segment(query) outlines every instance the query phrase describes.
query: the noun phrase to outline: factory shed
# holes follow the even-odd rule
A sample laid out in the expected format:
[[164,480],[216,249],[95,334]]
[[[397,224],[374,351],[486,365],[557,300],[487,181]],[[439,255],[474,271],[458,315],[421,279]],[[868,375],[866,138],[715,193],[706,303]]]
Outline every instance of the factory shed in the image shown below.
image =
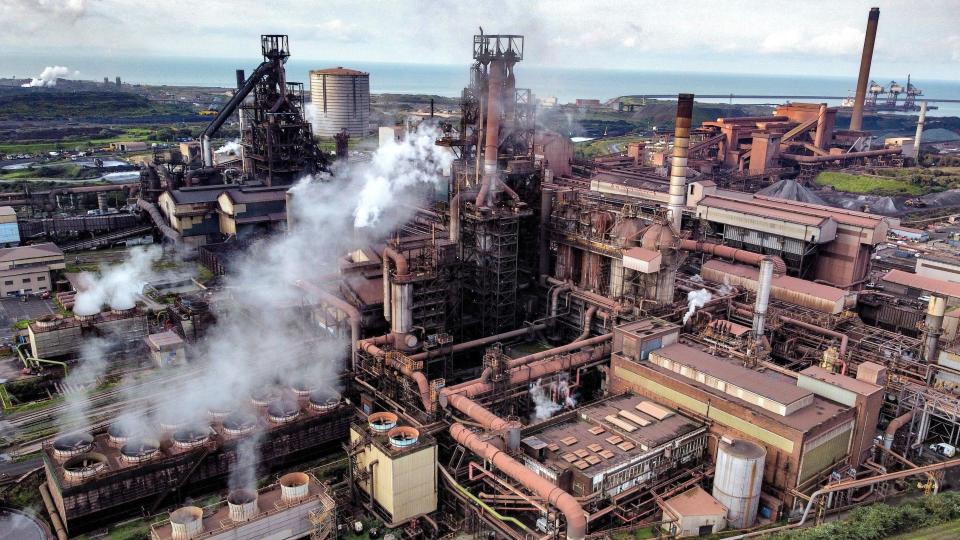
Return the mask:
[[[838,314],[856,304],[857,294],[848,292],[842,289],[789,276],[777,276],[772,279],[771,295],[773,299],[830,314]],[[759,270],[755,267],[731,263],[712,258],[701,266],[701,276],[708,280],[740,287],[756,292],[758,285]]]
[[832,241],[836,238],[837,223],[828,216],[818,215],[793,211],[768,204],[756,204],[752,201],[745,201],[713,195],[705,197],[697,206],[697,217],[708,221],[774,235],[809,243],[820,244]]
[[286,202],[285,198],[287,186],[276,187],[237,189],[230,189],[219,195],[217,201],[217,211],[219,215],[219,231],[225,235],[240,235],[260,229],[270,230],[283,227],[286,223]]
[[686,491],[663,501],[661,505],[663,512],[663,521],[672,521],[669,525],[669,532],[677,537],[703,536],[713,534],[723,530],[726,526],[726,518],[728,509],[702,488],[698,486],[694,486]]
[[892,236],[918,242],[925,242],[929,240],[930,236],[928,232],[923,230],[902,226],[899,226],[890,228],[889,232]]
[[933,293],[947,297],[948,303],[953,304],[960,302],[960,284],[914,274],[893,268],[881,278],[885,291],[911,297]]
[[[769,370],[761,372],[746,369],[736,360],[716,357],[692,346],[679,343],[650,352],[647,360],[615,342],[611,359],[611,392],[633,392],[676,410],[689,411],[711,419],[710,431],[719,437],[745,438],[758,443],[766,449],[765,483],[772,491],[781,493],[788,505],[792,502],[791,490],[806,491],[834,466],[847,460],[854,433],[868,428],[857,425],[857,411],[852,407],[841,404],[796,386],[796,379]],[[711,443],[711,452],[716,451],[715,443]]]

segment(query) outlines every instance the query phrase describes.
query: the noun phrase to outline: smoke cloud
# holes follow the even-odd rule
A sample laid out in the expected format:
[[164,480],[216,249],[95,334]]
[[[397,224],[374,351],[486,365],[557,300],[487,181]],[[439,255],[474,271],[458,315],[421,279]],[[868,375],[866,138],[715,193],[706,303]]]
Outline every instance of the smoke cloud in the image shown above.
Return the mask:
[[23,87],[55,87],[59,78],[65,78],[72,73],[68,67],[56,65],[58,66],[49,66],[45,67],[38,77],[34,78],[29,82],[21,85]]
[[229,154],[240,155],[241,151],[241,146],[239,140],[234,140],[226,143],[222,146],[216,149],[215,152],[217,154]]
[[89,414],[91,409],[88,392],[108,370],[109,366],[108,356],[112,343],[108,337],[97,337],[84,339],[80,352],[81,360],[62,382],[65,392],[64,408],[57,418],[56,425],[60,431],[65,431],[86,428],[90,422]]
[[161,259],[163,252],[159,246],[137,247],[130,251],[128,259],[122,263],[108,266],[98,274],[87,272],[82,273],[79,278],[80,287],[76,297],[74,312],[78,315],[89,315],[98,313],[105,304],[114,309],[127,309],[135,307],[137,297],[142,291],[144,284],[161,276],[161,274],[153,270],[153,264]]
[[[300,280],[319,283],[320,277],[338,272],[337,259],[357,247],[380,242],[412,214],[407,205],[415,203],[414,187],[439,183],[441,170],[451,162],[449,154],[434,145],[438,133],[431,129],[421,129],[401,142],[384,145],[368,163],[346,165],[332,178],[305,177],[291,188],[287,213],[292,215],[294,226],[284,235],[277,235],[255,242],[241,254],[226,277],[222,294],[211,303],[218,306],[217,320],[191,354],[203,367],[174,398],[155,403],[152,418],[132,427],[145,431],[153,430],[158,418],[175,418],[179,422],[208,422],[208,410],[244,412],[251,408],[250,394],[268,393],[292,401],[291,387],[335,393],[340,387],[340,376],[349,359],[350,342],[325,324],[324,310],[314,307],[306,293],[295,285]],[[249,487],[256,479],[255,464],[259,462],[259,435],[250,434],[251,442],[239,445],[231,476],[231,487]],[[142,268],[141,255],[131,257],[127,268]],[[123,421],[136,424],[137,415],[132,412]]]
[[693,315],[697,309],[701,308],[712,299],[712,295],[707,289],[700,289],[698,290],[690,291],[687,296],[688,304],[688,309],[683,318],[683,324],[686,324]]

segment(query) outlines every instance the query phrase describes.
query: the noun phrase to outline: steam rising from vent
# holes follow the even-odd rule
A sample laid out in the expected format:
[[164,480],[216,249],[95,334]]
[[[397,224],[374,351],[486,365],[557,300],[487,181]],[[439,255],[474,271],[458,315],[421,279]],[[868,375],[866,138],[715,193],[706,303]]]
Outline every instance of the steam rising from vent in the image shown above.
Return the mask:
[[68,67],[56,65],[58,66],[49,66],[45,67],[38,77],[34,78],[29,82],[21,85],[23,87],[55,87],[59,78],[64,78],[70,75],[71,71]]
[[62,382],[65,393],[64,407],[57,418],[57,426],[60,431],[66,431],[86,428],[90,422],[89,415],[91,407],[88,396],[88,390],[96,385],[98,381],[106,372],[109,366],[108,356],[112,343],[108,338],[100,337],[92,337],[83,341],[80,353],[81,360]]
[[712,295],[707,289],[700,289],[698,290],[690,291],[687,296],[688,304],[688,309],[683,318],[683,324],[686,324],[693,315],[697,309],[701,308],[712,299]]
[[124,263],[108,266],[97,275],[86,271],[80,275],[80,290],[76,296],[74,311],[77,315],[91,315],[99,312],[105,304],[114,309],[129,309],[135,307],[137,297],[146,282],[159,276],[153,269],[153,264],[159,260],[162,255],[162,249],[156,245],[144,248],[135,248],[129,252],[129,257]]
[[531,416],[531,423],[538,423],[546,420],[565,407],[572,408],[577,404],[576,398],[571,394],[569,384],[565,373],[559,379],[546,385],[539,379],[529,387],[529,394],[534,403],[534,410]]
[[[431,186],[440,181],[439,170],[452,159],[433,143],[439,135],[435,130],[421,129],[402,142],[385,145],[368,164],[347,164],[328,182],[306,176],[291,188],[287,211],[294,223],[284,236],[276,235],[256,242],[239,255],[225,281],[223,301],[214,303],[225,306],[192,355],[203,363],[201,373],[176,393],[176,397],[156,404],[156,417],[133,428],[147,428],[159,418],[174,418],[185,423],[206,421],[208,410],[249,411],[251,394],[271,388],[325,388],[340,391],[340,376],[349,358],[350,345],[348,336],[336,336],[336,329],[324,325],[325,316],[312,316],[313,311],[323,311],[295,285],[298,280],[313,281],[337,271],[337,260],[352,248],[380,242],[413,213],[407,205],[416,202],[411,192],[420,183]],[[231,488],[251,488],[255,485],[260,433],[246,434],[231,471]],[[133,414],[124,417],[126,422],[137,419]]]
[[240,155],[242,147],[239,140],[234,140],[226,143],[222,146],[213,151],[218,154],[229,154]]

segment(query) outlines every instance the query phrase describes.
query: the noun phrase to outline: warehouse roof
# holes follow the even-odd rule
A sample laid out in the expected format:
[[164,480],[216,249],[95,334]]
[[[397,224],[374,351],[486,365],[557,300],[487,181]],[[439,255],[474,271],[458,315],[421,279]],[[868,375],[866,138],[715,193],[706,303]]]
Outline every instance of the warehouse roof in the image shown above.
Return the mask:
[[0,262],[5,262],[33,258],[55,256],[63,256],[63,251],[52,242],[38,244],[6,248],[0,249]]
[[211,203],[215,202],[224,189],[221,184],[216,186],[204,186],[184,188],[169,191],[171,198],[178,204],[190,204]]
[[960,283],[955,283],[918,275],[900,270],[892,269],[880,279],[883,281],[921,290],[927,292],[939,293],[955,298],[960,298]]
[[700,201],[697,205],[712,208],[717,208],[747,215],[751,215],[780,221],[808,226],[819,227],[825,225],[829,220],[829,216],[819,216],[795,212],[790,210],[769,205],[759,205],[751,201],[744,201],[709,195]]
[[799,374],[828,383],[863,396],[868,396],[883,390],[880,386],[872,383],[836,373],[830,372],[818,366],[812,366],[800,372]]
[[690,346],[678,343],[657,350],[651,353],[671,360],[676,364],[687,366],[706,375],[732,384],[761,396],[780,403],[788,404],[807,398],[812,393],[787,382],[773,378],[764,373],[743,367],[733,362],[722,359]]
[[284,201],[288,187],[283,185],[282,187],[247,188],[248,189],[229,189],[225,191],[228,197],[235,203],[243,204],[265,202]]
[[695,486],[680,494],[665,500],[663,504],[665,508],[679,518],[685,516],[716,516],[714,515],[726,516],[728,509],[716,499],[699,486]]

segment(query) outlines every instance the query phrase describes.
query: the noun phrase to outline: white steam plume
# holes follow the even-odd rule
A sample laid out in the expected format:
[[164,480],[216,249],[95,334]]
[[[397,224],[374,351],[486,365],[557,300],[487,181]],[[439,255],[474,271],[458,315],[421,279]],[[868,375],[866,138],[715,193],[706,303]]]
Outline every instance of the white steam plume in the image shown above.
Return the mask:
[[[156,417],[171,416],[185,422],[206,422],[208,409],[242,411],[250,407],[250,393],[274,386],[290,399],[289,386],[293,385],[339,391],[340,376],[349,358],[350,340],[332,335],[334,329],[323,326],[321,316],[314,318],[307,294],[295,285],[298,280],[310,281],[337,271],[337,260],[351,249],[380,242],[412,215],[407,205],[416,202],[412,190],[419,182],[434,184],[441,180],[440,171],[451,159],[447,153],[434,145],[436,131],[422,129],[401,142],[383,146],[370,163],[345,165],[332,180],[322,182],[308,176],[293,186],[287,212],[293,215],[294,226],[283,236],[278,235],[254,243],[239,256],[225,280],[224,301],[214,303],[226,306],[190,356],[203,362],[202,372],[172,398],[156,404]],[[231,471],[231,487],[247,487],[256,476],[254,465],[260,461],[258,443],[238,450],[238,459]]]
[[34,78],[29,82],[21,85],[23,87],[55,87],[59,78],[64,78],[70,75],[71,71],[68,67],[56,65],[58,66],[49,66],[45,67],[38,77]]
[[534,405],[534,410],[531,416],[531,423],[537,423],[549,419],[557,412],[565,407],[572,408],[576,406],[577,400],[571,392],[570,386],[565,373],[559,379],[546,385],[542,384],[542,379],[538,379],[535,383],[530,384],[529,393]]
[[96,336],[84,340],[80,352],[81,360],[62,382],[63,386],[68,390],[65,395],[64,409],[58,416],[56,423],[61,431],[69,430],[84,429],[89,425],[89,415],[91,408],[88,395],[89,388],[97,385],[98,380],[107,372],[109,365],[108,355],[112,345],[110,338]]
[[683,324],[686,324],[693,315],[697,309],[701,308],[712,299],[712,295],[707,289],[700,289],[698,290],[690,291],[687,296],[688,300],[688,309],[683,318]]
[[91,315],[99,312],[106,304],[115,309],[127,309],[135,307],[137,297],[146,282],[158,278],[161,274],[153,270],[153,264],[159,260],[163,253],[159,246],[136,247],[130,251],[128,259],[122,263],[108,266],[98,274],[85,272],[80,275],[80,289],[76,296],[74,311],[77,315]]
[[239,140],[233,140],[226,143],[222,146],[216,149],[214,153],[221,154],[229,154],[240,155],[241,150],[242,148],[240,144]]

